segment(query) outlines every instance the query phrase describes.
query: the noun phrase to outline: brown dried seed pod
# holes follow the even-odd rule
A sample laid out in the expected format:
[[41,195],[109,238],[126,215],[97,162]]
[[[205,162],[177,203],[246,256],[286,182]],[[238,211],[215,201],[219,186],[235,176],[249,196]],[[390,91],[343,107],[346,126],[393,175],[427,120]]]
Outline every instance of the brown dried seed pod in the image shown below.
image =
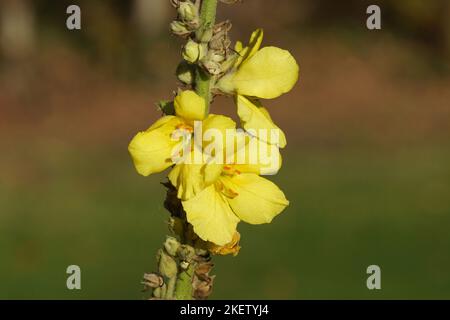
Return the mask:
[[207,277],[203,279],[202,280],[197,277],[194,277],[193,286],[194,290],[193,294],[194,298],[200,300],[204,300],[208,298],[211,294],[213,289],[213,285],[215,276],[210,276],[212,277]]
[[211,271],[214,266],[215,265],[211,262],[206,262],[202,263],[199,263],[195,270],[195,274],[198,276],[207,274]]
[[164,283],[164,279],[159,275],[155,273],[151,273],[149,274],[145,273],[143,279],[145,280],[141,283],[147,288],[145,289],[151,288],[155,288],[162,287]]

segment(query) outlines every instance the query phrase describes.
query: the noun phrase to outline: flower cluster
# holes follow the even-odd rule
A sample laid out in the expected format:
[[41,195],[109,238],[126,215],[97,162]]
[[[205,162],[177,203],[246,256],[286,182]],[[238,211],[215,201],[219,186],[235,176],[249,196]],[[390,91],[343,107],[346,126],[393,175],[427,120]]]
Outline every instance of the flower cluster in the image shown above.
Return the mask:
[[[273,121],[267,109],[263,107],[260,99],[272,99],[290,91],[298,80],[299,68],[294,58],[289,52],[276,47],[261,47],[263,39],[263,30],[259,29],[252,33],[248,46],[238,41],[233,49],[227,35],[231,25],[228,21],[209,27],[201,24],[198,2],[172,0],[178,9],[178,19],[171,24],[172,32],[188,39],[182,51],[183,60],[176,73],[184,85],[177,93],[173,100],[162,104],[164,115],[146,130],[138,133],[130,143],[129,150],[138,173],[147,176],[169,169],[168,179],[185,214],[186,221],[201,240],[209,244],[209,251],[218,254],[236,253],[233,248],[238,248],[239,235],[236,230],[240,221],[255,224],[269,223],[290,204],[282,191],[272,182],[261,176],[264,168],[271,165],[265,161],[249,161],[252,156],[251,143],[257,141],[259,146],[275,147],[266,149],[279,154],[278,148],[284,148],[287,144],[285,135]],[[223,115],[209,113],[209,104],[218,94],[232,97],[237,107],[237,114],[240,120],[240,127],[230,118]],[[213,129],[224,135],[218,135],[220,140],[230,132],[236,133],[233,143],[221,141],[220,147],[211,148],[211,139],[195,136],[196,126],[200,126],[202,135]],[[210,85],[208,95],[200,95],[194,79],[199,76],[208,78]],[[178,160],[189,158],[199,149],[202,156],[195,161],[185,162]],[[276,131],[276,139],[264,133]],[[247,151],[242,158],[239,151]],[[275,170],[280,170],[281,161]]]

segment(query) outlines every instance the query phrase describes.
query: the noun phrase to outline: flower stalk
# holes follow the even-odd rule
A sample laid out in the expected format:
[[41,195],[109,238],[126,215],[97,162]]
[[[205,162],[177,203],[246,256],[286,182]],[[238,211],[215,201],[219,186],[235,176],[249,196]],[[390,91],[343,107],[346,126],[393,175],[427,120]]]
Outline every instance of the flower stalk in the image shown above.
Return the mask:
[[[218,4],[217,0],[203,0],[201,5],[200,20],[201,27],[197,32],[197,38],[200,42],[209,41],[207,34],[211,34],[216,19],[217,5]],[[195,84],[195,89],[198,95],[204,98],[206,103],[206,116],[209,112],[209,107],[211,100],[211,75],[204,71],[201,67],[197,67],[196,71]]]
[[[184,89],[178,89],[173,100],[158,102],[163,116],[146,130],[138,133],[131,141],[128,149],[131,155],[137,172],[145,177],[169,169],[168,182],[163,183],[167,190],[164,206],[171,215],[168,222],[170,233],[157,253],[157,272],[144,275],[144,290],[152,290],[152,299],[176,300],[207,299],[212,292],[215,276],[210,275],[213,255],[237,255],[240,250],[240,234],[237,230],[238,222],[243,221],[255,225],[269,223],[288,206],[289,202],[277,185],[262,176],[276,174],[281,166],[279,149],[285,147],[287,143],[285,135],[273,121],[269,113],[258,99],[272,99],[290,91],[298,80],[299,67],[290,52],[274,47],[261,48],[264,30],[258,29],[253,33],[247,46],[240,41],[232,48],[228,33],[232,26],[228,20],[216,24],[217,2],[235,3],[239,0],[169,0],[177,10],[177,19],[170,24],[172,33],[187,40],[181,54],[182,60],[177,68],[177,76]],[[241,128],[230,118],[223,115],[210,113],[210,105],[216,94],[232,97],[237,107]],[[219,138],[213,139],[216,144],[212,149],[205,136],[212,130]],[[259,158],[255,150],[270,150],[270,158],[265,157]],[[223,143],[223,133],[230,134],[234,139],[231,144]],[[180,136],[188,139],[186,144],[180,140]],[[203,134],[197,135],[198,127]]]
[[[205,40],[204,35],[212,30],[216,20],[217,4],[217,0],[202,0],[201,4],[200,19],[200,28],[197,32],[197,40],[201,40],[198,42],[202,42]],[[209,108],[211,100],[211,75],[204,71],[201,67],[197,66],[195,74],[195,80],[193,85],[197,94],[205,100],[205,117],[209,114]],[[193,282],[194,270],[193,266],[189,266],[186,270],[181,271],[178,275],[176,282],[175,298],[179,300],[191,300],[193,296],[193,287],[192,289]]]

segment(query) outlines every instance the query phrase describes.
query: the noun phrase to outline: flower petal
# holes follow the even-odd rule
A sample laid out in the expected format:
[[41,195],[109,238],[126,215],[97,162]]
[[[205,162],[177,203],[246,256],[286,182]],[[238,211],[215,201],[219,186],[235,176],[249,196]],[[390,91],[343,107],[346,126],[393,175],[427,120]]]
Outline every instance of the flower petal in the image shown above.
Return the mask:
[[175,148],[180,142],[173,140],[171,134],[177,128],[175,127],[183,122],[175,116],[166,116],[159,120],[146,131],[138,133],[131,141],[128,148],[134,163],[136,169],[139,174],[146,176],[163,171],[172,165],[172,153]]
[[252,33],[248,47],[243,47],[241,42],[237,42],[235,48],[235,50],[239,53],[240,57],[236,60],[235,67],[237,67],[253,56],[259,49],[262,43],[264,35],[263,29],[257,29]]
[[221,115],[210,114],[203,122],[203,133],[204,133],[209,129],[216,129],[221,131],[224,132],[228,129],[234,129],[236,128],[236,124],[231,118]]
[[[231,167],[231,172],[248,173],[253,173],[259,175],[274,175],[278,173],[282,165],[282,157],[280,153],[279,148],[273,145],[270,145],[252,136],[249,143],[245,145],[245,149],[240,149],[235,155],[235,163]],[[242,154],[241,152],[246,152]]]
[[183,91],[177,95],[174,101],[175,112],[177,116],[178,116],[189,121],[202,120],[205,118],[206,105],[204,99],[198,95],[194,91],[189,90]]
[[233,239],[239,219],[233,212],[222,194],[216,191],[215,186],[211,185],[205,189],[195,197],[186,201],[182,201],[183,208],[186,212],[187,220],[193,227],[196,234],[204,241],[209,241],[222,246],[230,243]]
[[[253,135],[265,142],[279,145],[280,148],[284,148],[287,144],[285,135],[279,127],[275,125],[269,114],[267,110],[258,103],[258,105],[246,98],[238,94],[237,99],[238,114],[241,120],[243,127]],[[277,130],[279,137],[278,141],[272,141],[271,136],[273,132],[272,130]],[[262,135],[261,129],[267,130],[266,134]]]
[[257,52],[240,66],[231,80],[235,89],[238,94],[266,99],[272,99],[290,91],[298,80],[299,72],[299,68],[297,63],[293,57],[288,51],[275,47],[265,47]]
[[177,189],[177,198],[184,200],[188,200],[194,197],[199,193],[212,184],[218,179],[222,171],[222,165],[210,164],[179,164],[172,169],[168,176],[169,180]]
[[[202,127],[203,138],[201,142],[202,144],[202,149],[206,156],[208,156],[207,162],[209,163],[224,164],[226,155],[227,132],[234,132],[236,127],[236,123],[230,118],[225,116],[219,115],[210,114],[203,122]],[[200,146],[196,139],[196,147]]]
[[221,177],[220,180],[226,187],[235,191],[238,195],[232,198],[226,198],[233,211],[241,220],[251,224],[260,224],[269,223],[288,206],[289,202],[285,197],[284,193],[272,182],[255,174],[249,173],[245,174],[236,175],[232,177]]

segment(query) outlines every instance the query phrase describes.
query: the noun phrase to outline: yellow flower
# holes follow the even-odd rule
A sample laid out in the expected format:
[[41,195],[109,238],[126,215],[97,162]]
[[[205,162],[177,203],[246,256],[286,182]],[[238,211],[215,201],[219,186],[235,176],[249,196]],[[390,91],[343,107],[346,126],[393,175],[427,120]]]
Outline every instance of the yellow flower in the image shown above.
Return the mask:
[[175,116],[165,116],[159,120],[149,128],[146,131],[140,132],[133,138],[128,148],[134,163],[136,169],[139,174],[145,176],[162,171],[173,165],[172,158],[172,151],[181,143],[172,139],[172,135],[175,130],[185,123],[183,120]]
[[[181,145],[184,142],[174,139],[174,134],[178,129],[189,135],[193,133],[194,129],[193,124],[195,120],[199,121],[204,120],[202,123],[203,131],[210,127],[235,128],[235,124],[233,120],[224,116],[211,114],[205,118],[205,100],[192,91],[182,91],[174,100],[175,116],[164,116],[149,128],[145,131],[138,133],[131,141],[128,148],[133,160],[136,169],[138,173],[144,176],[160,172],[170,167],[175,164],[173,160],[177,158],[176,151],[184,150]],[[205,168],[206,164],[201,163],[196,165],[180,164],[174,167],[173,171],[182,171],[187,181],[182,182],[187,186],[179,192],[189,194],[182,198],[186,198],[195,194],[208,184],[209,175],[203,175],[205,171],[210,171]],[[191,149],[194,149],[194,140],[191,143]]]
[[270,223],[289,203],[282,191],[272,182],[256,174],[251,166],[224,165],[221,173],[213,183],[191,198],[182,202],[188,221],[193,227],[195,232],[202,240],[212,242],[219,246],[224,246],[232,242],[239,220],[252,224],[259,224]]
[[[193,141],[192,146],[192,152],[186,156],[186,159],[191,159],[194,161],[179,164],[172,169],[168,176],[169,180],[177,189],[177,196],[179,199],[186,200],[191,198],[208,186],[215,182],[221,174],[225,155],[223,151],[226,145],[226,141],[222,141],[219,145],[220,150],[212,150],[211,155],[208,151],[208,157],[205,157],[205,152],[209,144],[213,144],[215,141],[208,142],[202,141]],[[202,134],[206,133],[210,129],[220,130],[222,138],[226,139],[226,130],[230,129],[235,130],[236,126],[235,122],[230,118],[220,115],[209,115],[202,123]],[[222,152],[222,157],[218,156],[217,161],[210,160],[210,157],[215,156],[215,152]],[[202,159],[195,159],[195,149],[197,149],[197,155],[201,155]],[[200,146],[203,150],[198,150]]]
[[245,47],[239,41],[234,49],[239,53],[239,57],[236,62],[233,69],[218,82],[218,88],[227,93],[232,93],[247,96],[268,99],[272,99],[290,91],[298,80],[299,71],[299,67],[293,56],[288,51],[275,47],[265,47],[260,49],[263,37],[263,31],[260,28],[251,35],[249,46]]
[[[287,143],[286,138],[283,132],[279,127],[275,125],[269,113],[256,98],[261,98],[268,99],[275,98],[286,92],[290,91],[298,79],[299,68],[295,60],[289,52],[275,47],[268,47],[260,49],[263,38],[263,30],[257,29],[251,36],[249,44],[246,48],[241,42],[236,43],[235,50],[239,55],[232,70],[219,81],[218,88],[225,92],[236,95],[236,102],[241,123],[245,130],[254,136],[266,142],[277,145],[281,148],[285,147]],[[270,136],[274,131],[278,133],[278,140],[273,140]],[[263,131],[266,136],[262,135]]]

